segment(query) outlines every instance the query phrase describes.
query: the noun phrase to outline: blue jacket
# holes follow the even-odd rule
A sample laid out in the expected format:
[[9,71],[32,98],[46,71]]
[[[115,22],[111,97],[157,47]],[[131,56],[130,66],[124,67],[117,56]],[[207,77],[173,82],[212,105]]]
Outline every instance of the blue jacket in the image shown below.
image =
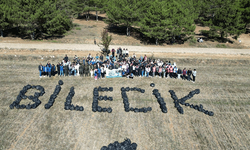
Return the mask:
[[60,66],[60,71],[63,71],[63,66]]
[[43,66],[43,72],[47,72],[47,67]]
[[47,72],[51,72],[51,67],[48,66],[47,68]]

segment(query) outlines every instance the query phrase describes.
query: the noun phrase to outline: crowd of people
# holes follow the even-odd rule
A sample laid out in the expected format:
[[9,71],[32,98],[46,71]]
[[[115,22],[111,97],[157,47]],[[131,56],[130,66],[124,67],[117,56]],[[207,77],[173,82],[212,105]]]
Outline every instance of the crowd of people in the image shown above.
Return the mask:
[[118,48],[117,50],[113,49],[111,51],[111,55],[100,55],[96,54],[96,56],[92,56],[90,52],[88,56],[81,59],[75,56],[71,62],[66,54],[61,63],[60,61],[56,66],[49,62],[45,65],[40,64],[38,67],[40,73],[40,77],[49,77],[57,75],[60,76],[77,76],[86,77],[90,76],[95,78],[95,80],[100,79],[105,79],[105,75],[108,69],[110,70],[114,69],[118,69],[122,70],[121,73],[122,77],[125,77],[133,79],[135,77],[149,77],[170,78],[181,79],[190,81],[195,82],[196,73],[196,69],[193,70],[184,68],[185,69],[177,68],[176,63],[172,63],[169,61],[163,61],[159,59],[149,59],[146,55],[137,57],[134,52],[130,57],[128,50]]

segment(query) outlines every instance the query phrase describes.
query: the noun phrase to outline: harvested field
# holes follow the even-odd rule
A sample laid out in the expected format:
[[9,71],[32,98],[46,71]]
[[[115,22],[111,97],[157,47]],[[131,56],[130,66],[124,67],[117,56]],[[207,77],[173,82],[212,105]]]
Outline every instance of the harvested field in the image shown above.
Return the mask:
[[[249,72],[250,59],[249,55],[196,54],[155,53],[153,57],[166,57],[167,60],[175,61],[180,68],[197,68],[197,74],[196,83],[185,81],[172,79],[152,78],[136,78],[132,80],[124,78],[106,79],[94,81],[94,79],[89,77],[65,77],[39,78],[37,65],[41,62],[45,63],[48,61],[55,64],[68,52],[59,50],[53,51],[43,51],[43,59],[41,59],[41,53],[37,50],[30,52],[23,50],[11,50],[11,52],[5,53],[1,49],[0,62],[0,136],[0,149],[27,149],[32,150],[37,149],[46,150],[54,149],[97,150],[100,148],[116,141],[122,142],[126,137],[138,144],[138,150],[199,149],[238,149],[247,150],[250,146],[250,85]],[[43,103],[35,109],[10,109],[9,106],[16,98],[20,90],[28,84],[33,85],[40,85],[44,87],[46,93],[38,99]],[[213,117],[212,117],[191,108],[183,106],[184,114],[180,114],[174,106],[173,100],[170,96],[169,90],[174,90],[178,98],[185,97],[191,90],[200,89],[200,94],[196,95],[186,102],[196,105],[202,104],[204,109],[215,112]],[[107,113],[92,112],[93,92],[94,87],[114,87],[113,92],[100,92],[101,95],[113,96],[114,101],[99,101],[100,107],[112,107],[112,113]],[[137,87],[145,90],[144,94],[134,91],[127,92],[129,102],[132,107],[152,107],[152,111],[144,113],[125,112],[123,102],[121,95],[121,87]],[[64,103],[71,87],[75,86],[75,94],[72,100],[72,104],[84,107],[84,112],[76,111],[64,110]],[[60,79],[64,82],[61,90],[55,101],[53,106],[49,109],[44,108]],[[152,94],[153,89],[158,89],[165,102],[169,113],[162,113],[156,98]],[[75,53],[80,57],[86,56],[88,52],[72,51],[68,55],[72,58]],[[29,90],[25,95],[32,95],[38,90]],[[33,102],[27,99],[21,101],[21,104],[28,104]],[[150,83],[155,83],[155,87],[151,88]],[[50,58],[53,54],[56,58]]]

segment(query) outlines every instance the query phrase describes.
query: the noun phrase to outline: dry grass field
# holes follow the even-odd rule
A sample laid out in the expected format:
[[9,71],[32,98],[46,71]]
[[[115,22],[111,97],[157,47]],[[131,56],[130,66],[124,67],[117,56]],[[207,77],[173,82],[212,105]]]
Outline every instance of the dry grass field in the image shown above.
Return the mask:
[[[249,72],[250,59],[250,55],[208,55],[176,54],[154,55],[154,57],[165,57],[172,61],[176,62],[178,67],[183,68],[183,67],[197,69],[197,83],[173,79],[151,78],[136,78],[132,80],[124,78],[106,79],[96,81],[92,78],[70,77],[64,77],[38,78],[38,65],[41,61],[44,64],[48,61],[55,64],[64,56],[65,52],[57,51],[57,54],[47,51],[43,55],[56,55],[53,59],[46,57],[42,61],[39,53],[13,55],[15,54],[0,54],[0,149],[22,149],[33,150],[37,149],[46,150],[56,149],[61,150],[98,150],[103,146],[116,141],[122,142],[126,137],[138,144],[138,150],[161,150],[176,149],[217,150],[224,149],[247,150],[250,146],[250,70]],[[42,85],[45,89],[45,94],[39,98],[42,103],[38,108],[30,110],[22,109],[9,109],[9,105],[14,101],[22,88],[27,84],[34,85]],[[186,102],[194,104],[202,104],[204,109],[212,111],[216,114],[211,117],[188,107],[183,106],[184,114],[180,114],[176,109],[168,91],[174,90],[179,99],[185,96],[191,91],[196,89],[200,89],[200,94],[195,96]],[[112,107],[113,113],[104,113],[92,112],[93,88],[98,86],[115,88],[113,92],[104,92],[100,94],[114,97],[114,101],[100,101],[99,105],[103,107]],[[144,94],[128,91],[129,100],[132,107],[152,107],[152,112],[144,113],[125,112],[124,110],[120,88],[123,87],[138,87],[147,90]],[[75,95],[72,103],[77,104],[84,107],[84,112],[64,110],[64,103],[71,87],[75,86]],[[64,84],[60,93],[56,99],[54,104],[50,109],[46,110],[44,106],[53,92],[60,79],[63,80]],[[168,113],[162,113],[156,99],[152,94],[152,89],[158,89],[165,101],[168,109]],[[79,56],[88,54],[88,52],[75,51]],[[21,104],[34,103],[27,99],[21,101]],[[26,95],[32,95],[37,90],[29,90]],[[155,83],[155,88],[149,87],[150,83]],[[71,59],[74,53],[70,53]]]

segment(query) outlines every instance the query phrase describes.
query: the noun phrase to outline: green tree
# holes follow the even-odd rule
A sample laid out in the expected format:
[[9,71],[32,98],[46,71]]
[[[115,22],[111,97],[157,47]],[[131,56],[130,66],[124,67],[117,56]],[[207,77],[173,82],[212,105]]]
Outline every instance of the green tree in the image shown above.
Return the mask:
[[103,8],[105,5],[107,1],[108,0],[94,0],[94,4],[92,5],[94,5],[94,9],[96,12],[96,21],[98,21],[98,11],[99,11],[103,10]]
[[140,13],[142,16],[138,25],[139,26],[142,33],[148,37],[156,39],[155,40],[156,45],[158,44],[158,40],[163,40],[173,38],[176,36],[183,35],[183,36],[192,34],[195,29],[194,22],[195,17],[198,17],[192,13],[193,10],[192,3],[185,2],[184,0],[174,1],[175,0],[165,1],[156,0],[153,0],[145,2],[142,8],[140,8],[141,12]]
[[73,14],[77,14],[79,18],[80,14],[82,14],[84,12],[85,2],[87,0],[72,0],[71,4],[73,12]]
[[[38,19],[39,30],[48,34],[49,35],[60,34],[60,35],[71,29],[72,25],[72,22],[68,16],[67,18],[67,14],[65,11],[59,10],[56,7],[56,3],[54,3],[48,0],[46,0],[42,6],[41,11],[43,15],[40,15]],[[51,8],[49,9],[45,9],[49,7]]]
[[88,13],[85,14],[86,18],[86,21],[90,20],[89,19],[90,14],[89,13],[90,11],[95,10],[95,1],[93,0],[85,0],[83,11]]
[[[76,0],[52,0],[56,5],[56,10],[60,10],[60,12],[64,12],[65,15],[69,18],[73,18],[74,14],[76,14],[75,9],[74,11],[75,3]],[[80,6],[78,3],[79,7],[80,7]]]
[[176,1],[174,0],[170,2],[169,2],[168,6],[169,12],[169,17],[171,20],[171,25],[167,27],[169,37],[166,39],[172,38],[172,40],[175,36],[179,36],[182,35],[183,37],[194,34],[195,26],[194,20],[198,17],[198,13],[196,13],[194,2],[195,4],[195,2],[191,0],[187,1],[188,0],[180,0]]
[[130,29],[132,25],[134,25],[139,18],[139,9],[138,9],[143,0],[109,0],[105,8],[108,19],[105,21],[109,24],[113,24],[121,26],[126,26],[127,28],[127,36],[130,36]]
[[[110,53],[109,46],[111,42],[112,38],[112,35],[109,36],[107,30],[103,30],[101,34],[101,43],[100,44],[105,48],[102,48],[101,52],[104,54],[109,54]],[[99,47],[99,44],[98,45]]]
[[49,35],[60,34],[64,33],[68,30],[70,29],[72,23],[70,19],[67,15],[65,11],[57,8],[56,3],[50,0],[39,0],[41,1],[33,0],[19,0],[19,9],[18,13],[19,17],[18,23],[22,28],[22,33],[30,35],[31,39],[34,40],[37,32],[44,32],[48,34]]
[[42,4],[44,2],[38,2],[35,0],[19,0],[19,14],[18,12],[19,18],[18,23],[22,28],[24,32],[25,33],[29,35],[33,41],[35,37],[35,33],[38,26],[38,20],[39,16],[43,15],[41,10]]
[[152,1],[153,0],[145,2],[140,9],[141,12],[140,13],[141,15],[139,23],[138,21],[138,26],[139,26],[142,33],[146,36],[150,38],[154,38],[155,40],[156,45],[158,44],[158,40],[165,39],[168,34],[167,27],[168,25],[169,27],[172,23],[170,18],[168,18],[169,14],[169,12],[168,3],[165,1],[160,1],[158,0]]
[[0,3],[0,34],[2,38],[3,36],[3,31],[9,27],[12,27],[15,23],[17,17],[16,16],[17,10],[16,8],[17,4],[16,6],[16,1],[14,0],[1,0]]
[[209,14],[210,18],[208,21],[204,21],[205,25],[206,25],[210,27],[210,32],[214,32],[212,33],[215,34],[219,33],[220,36],[222,40],[229,35],[233,35],[237,38],[240,34],[245,32],[245,25],[242,19],[242,13],[240,9],[240,7],[241,1],[237,0],[214,0],[210,2],[210,9],[211,7]]
[[241,12],[241,15],[243,23],[245,24],[245,29],[246,27],[250,22],[250,0],[241,0],[240,4],[240,8],[239,8]]

